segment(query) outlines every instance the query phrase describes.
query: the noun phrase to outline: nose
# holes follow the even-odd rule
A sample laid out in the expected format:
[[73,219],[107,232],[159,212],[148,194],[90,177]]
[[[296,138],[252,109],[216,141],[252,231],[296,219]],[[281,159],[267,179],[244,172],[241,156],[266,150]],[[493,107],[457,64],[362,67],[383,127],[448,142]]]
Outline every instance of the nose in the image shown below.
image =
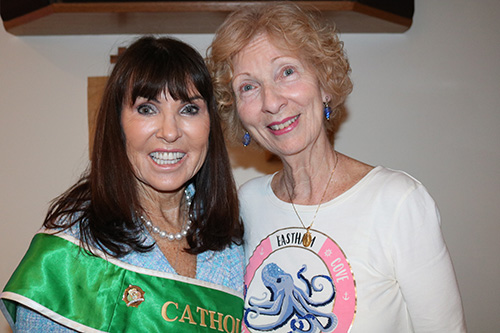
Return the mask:
[[263,91],[263,107],[264,111],[275,114],[280,112],[283,107],[287,104],[287,100],[280,90],[277,87],[270,85],[264,86]]
[[181,128],[179,126],[177,117],[174,115],[163,114],[158,125],[158,128],[156,132],[156,137],[163,140],[167,142],[175,142],[182,134]]

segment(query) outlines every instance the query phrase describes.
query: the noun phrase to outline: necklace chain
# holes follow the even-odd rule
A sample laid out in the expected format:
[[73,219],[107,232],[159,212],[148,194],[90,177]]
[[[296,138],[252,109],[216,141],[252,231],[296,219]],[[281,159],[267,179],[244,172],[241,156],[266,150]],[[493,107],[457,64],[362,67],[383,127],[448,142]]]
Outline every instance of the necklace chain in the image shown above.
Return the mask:
[[186,222],[180,231],[176,233],[170,233],[161,229],[152,223],[152,221],[148,219],[143,215],[139,215],[139,217],[147,228],[149,230],[153,233],[158,235],[160,238],[169,240],[170,241],[178,240],[179,241],[183,239],[188,233],[191,228],[192,224],[189,214],[189,209],[191,205],[192,198],[188,191],[187,187],[184,192],[185,196],[186,207],[187,215]]
[[332,179],[337,167],[338,161],[338,156],[335,152],[336,161],[327,183],[324,191],[316,210],[310,225],[306,227],[297,211],[288,187],[285,181],[285,187],[289,196],[294,211],[303,227],[306,229],[306,233],[303,237],[302,242],[305,247],[308,247],[312,241],[312,237],[310,233],[310,229],[311,229],[315,221],[316,217],[321,205],[324,198],[326,194]]

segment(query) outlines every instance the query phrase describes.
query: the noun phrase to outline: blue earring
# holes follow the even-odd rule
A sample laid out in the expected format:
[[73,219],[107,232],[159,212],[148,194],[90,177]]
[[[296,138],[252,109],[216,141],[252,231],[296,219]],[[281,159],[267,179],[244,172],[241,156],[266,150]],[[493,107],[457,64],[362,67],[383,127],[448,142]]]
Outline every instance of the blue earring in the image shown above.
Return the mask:
[[328,102],[324,102],[323,105],[324,103],[324,114],[327,121],[329,121],[330,120],[330,116],[332,112],[331,108],[329,106]]
[[246,147],[250,144],[251,140],[251,137],[249,133],[247,132],[245,132],[245,133],[242,140],[243,146]]

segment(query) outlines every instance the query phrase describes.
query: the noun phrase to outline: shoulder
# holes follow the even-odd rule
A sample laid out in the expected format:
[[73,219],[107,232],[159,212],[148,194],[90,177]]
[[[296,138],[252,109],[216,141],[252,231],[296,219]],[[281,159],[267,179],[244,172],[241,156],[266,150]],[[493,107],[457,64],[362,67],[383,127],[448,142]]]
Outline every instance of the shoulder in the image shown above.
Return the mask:
[[383,166],[379,166],[374,169],[374,174],[373,181],[379,185],[398,191],[405,191],[410,189],[414,189],[418,187],[423,186],[421,182],[412,176],[405,172],[400,170],[391,169]]
[[206,251],[200,255],[201,260],[205,260],[206,258],[210,258],[211,262],[219,265],[224,266],[228,269],[234,268],[238,269],[238,266],[242,265],[244,258],[244,253],[243,246],[233,243],[218,251]]
[[365,186],[365,189],[381,195],[381,194],[391,196],[400,197],[406,195],[419,189],[426,192],[425,188],[421,182],[404,171],[391,169],[383,166],[377,166],[365,176],[362,182]]
[[373,178],[367,190],[372,191],[377,197],[380,207],[394,211],[393,217],[407,221],[416,219],[422,222],[431,218],[435,220],[439,221],[439,214],[437,206],[434,200],[422,183],[404,171],[396,170],[378,166],[380,167],[375,168]]
[[370,197],[372,202],[382,198],[386,204],[391,205],[405,197],[416,190],[426,193],[426,190],[420,181],[403,171],[385,167],[380,165],[374,167],[345,155],[338,153],[339,159],[339,173],[338,177],[339,191]]
[[45,226],[40,229],[40,233],[50,234],[62,238],[75,240],[79,242],[82,238],[81,231],[82,225],[85,225],[87,220],[83,216],[83,212],[78,212],[76,213],[66,214],[59,217],[56,221],[54,225],[47,227]]
[[226,248],[226,251],[225,255],[226,259],[223,264],[229,272],[228,276],[229,276],[228,282],[223,283],[234,290],[239,292],[243,292],[243,281],[245,265],[245,259],[243,246],[241,245],[232,244]]
[[403,210],[408,210],[411,206],[415,209],[435,211],[437,207],[433,199],[421,182],[404,171],[396,170],[381,166],[376,166],[348,192],[350,198],[354,201],[355,205],[359,205],[362,203],[371,207],[379,212],[392,215]]
[[243,263],[244,261],[244,254],[243,247],[242,245],[234,244],[229,245],[224,251],[224,253],[228,261],[234,265],[238,265]]
[[270,183],[270,182],[274,175],[266,175],[258,177],[249,180],[242,185],[241,186],[238,191],[238,194],[241,198],[243,195],[243,197],[259,193],[262,193],[266,191]]
[[75,237],[80,239],[80,231],[82,226],[87,224],[88,221],[86,217],[85,210],[89,203],[87,203],[78,210],[65,212],[55,216],[53,220],[47,221],[43,224],[42,230],[46,230],[48,234],[49,233],[57,233],[61,232]]
[[198,262],[197,279],[228,287],[239,292],[243,292],[244,259],[243,246],[234,244],[232,244],[220,251],[207,251],[199,255],[198,256]]

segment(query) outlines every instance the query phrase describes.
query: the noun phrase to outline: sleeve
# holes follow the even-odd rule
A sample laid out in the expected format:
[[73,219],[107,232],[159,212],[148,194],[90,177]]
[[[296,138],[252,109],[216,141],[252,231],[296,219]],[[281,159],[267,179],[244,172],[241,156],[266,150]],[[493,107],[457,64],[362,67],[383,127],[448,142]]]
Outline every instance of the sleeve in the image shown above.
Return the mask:
[[21,305],[17,305],[16,315],[15,332],[49,332],[60,333],[77,332],[57,323],[42,315],[32,310]]
[[445,244],[441,229],[439,212],[434,201],[423,186],[419,184],[407,192],[401,201],[394,217],[393,249],[395,264],[395,273],[408,309],[415,332],[465,332],[466,328],[462,304],[457,282],[449,253]]

